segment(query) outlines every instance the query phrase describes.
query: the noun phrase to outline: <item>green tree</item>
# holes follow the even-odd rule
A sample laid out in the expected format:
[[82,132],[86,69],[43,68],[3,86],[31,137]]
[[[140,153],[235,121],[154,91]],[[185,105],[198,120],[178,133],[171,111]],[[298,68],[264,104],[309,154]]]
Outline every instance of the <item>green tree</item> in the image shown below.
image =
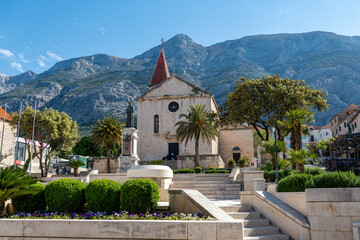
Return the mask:
[[292,165],[294,170],[294,166],[298,165],[299,171],[301,173],[305,173],[305,169],[304,162],[307,160],[305,159],[313,158],[314,154],[310,151],[306,151],[305,149],[301,149],[297,150],[291,149],[289,153],[288,151],[289,158],[287,159]]
[[[39,160],[39,163],[42,176],[45,177],[48,173],[50,158],[53,152],[58,152],[62,150],[71,150],[78,138],[78,126],[76,122],[72,120],[72,118],[65,113],[56,110],[45,108],[43,111],[37,110],[35,122],[34,140],[38,142],[38,144],[34,144],[34,149],[33,160],[36,156]],[[30,151],[32,135],[34,113],[34,109],[31,107],[27,107],[22,113],[20,131],[24,138],[27,146],[28,151]],[[19,115],[18,113],[12,113],[13,119],[11,123],[12,127],[16,128],[18,123]]]
[[175,125],[176,129],[176,133],[177,139],[181,142],[185,142],[186,146],[189,140],[195,139],[195,167],[199,167],[199,149],[200,137],[203,142],[207,141],[210,145],[211,140],[214,140],[219,133],[217,126],[216,119],[213,112],[208,111],[205,107],[205,105],[196,105],[194,106],[190,106],[188,110],[188,114],[180,114],[179,119],[184,118],[185,120],[178,121]]
[[121,138],[124,125],[117,117],[109,116],[97,121],[92,129],[92,138],[93,142],[99,146],[101,151],[105,146],[107,153],[107,173],[111,173],[110,159],[111,157],[111,150],[115,148],[116,145],[120,146],[122,141]]
[[300,150],[302,147],[302,134],[303,132],[308,130],[309,128],[308,124],[314,121],[314,112],[310,111],[306,109],[297,109],[289,111],[285,115],[284,120],[280,122],[280,125],[284,126],[285,128],[289,129],[290,133],[290,148],[296,150]]
[[[272,156],[271,157],[272,164],[275,164],[275,142],[274,140],[270,138],[268,141],[264,142],[263,141],[262,148],[263,148],[262,153],[268,153]],[[276,150],[277,154],[281,152],[282,152],[286,151],[286,147],[284,142],[279,140],[279,141],[276,142]]]
[[[324,91],[315,89],[314,87],[308,85],[303,81],[299,81],[286,78],[285,79],[275,76],[268,76],[258,79],[247,80],[246,78],[241,78],[234,87],[234,91],[228,94],[226,102],[221,106],[222,116],[222,121],[227,124],[246,123],[252,126],[263,141],[269,140],[269,128],[276,126],[279,141],[285,139],[277,123],[284,120],[286,112],[296,109],[304,108],[309,110],[313,108],[319,111],[327,110],[327,105]],[[265,135],[261,135],[260,129],[265,129]]]
[[0,218],[6,214],[5,203],[8,200],[12,198],[34,193],[34,194],[38,192],[33,189],[27,189],[28,186],[37,182],[37,180],[33,178],[29,175],[23,169],[19,168],[14,168],[14,166],[10,166],[5,168],[0,169]]
[[73,168],[74,170],[74,177],[78,177],[79,173],[78,175],[78,169],[83,166],[85,165],[83,161],[78,159],[73,159],[69,161],[66,165]]
[[98,147],[94,143],[91,136],[83,136],[85,137],[81,137],[81,138],[75,145],[72,149],[73,154],[77,155],[88,156],[92,156],[92,157],[101,155]]

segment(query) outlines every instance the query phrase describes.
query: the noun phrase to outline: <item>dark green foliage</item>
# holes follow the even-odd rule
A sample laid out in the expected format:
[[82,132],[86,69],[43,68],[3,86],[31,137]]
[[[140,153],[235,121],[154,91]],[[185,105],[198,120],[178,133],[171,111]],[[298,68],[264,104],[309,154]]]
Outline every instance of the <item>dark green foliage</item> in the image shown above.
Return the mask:
[[277,191],[280,192],[298,192],[305,191],[305,184],[310,178],[311,180],[312,175],[304,174],[294,174],[280,180],[277,187]]
[[155,181],[147,179],[130,179],[125,182],[121,188],[120,205],[120,210],[125,210],[132,213],[145,213],[146,211],[153,212],[156,208],[159,197],[159,188]]
[[307,174],[314,175],[319,175],[325,173],[326,173],[326,171],[318,167],[309,167],[305,169],[305,173]]
[[120,198],[121,184],[115,181],[107,179],[102,179],[100,180],[96,180],[89,183],[85,190],[85,195],[86,201],[88,205],[89,210],[96,212],[100,211],[101,212],[105,211],[110,214],[114,211],[120,211]]
[[[275,182],[276,176],[276,171],[274,170],[270,170],[272,171],[264,172],[264,178],[265,178],[267,182]],[[281,177],[279,172],[279,179],[278,179],[279,181]]]
[[174,174],[186,174],[195,173],[195,170],[190,169],[186,168],[182,169],[179,169],[173,170]]
[[228,160],[228,167],[231,168],[235,167],[236,165],[236,161],[235,160],[231,158],[231,159]]
[[78,141],[72,149],[72,150],[75,155],[90,156],[100,156],[100,151],[96,144],[93,143],[91,136],[84,136]]
[[85,203],[85,190],[86,186],[83,182],[73,179],[60,179],[52,182],[47,185],[45,189],[45,199],[47,206],[49,212],[66,212],[64,211],[71,212],[76,212],[78,213],[82,211]]
[[45,187],[46,186],[40,183],[35,183],[26,188],[33,191],[38,193],[36,193],[30,194],[12,198],[11,200],[14,211],[18,212],[23,211],[31,213],[35,211],[41,210],[42,211],[46,210],[45,197],[45,192],[44,194]]
[[224,169],[220,169],[222,170],[216,170],[215,173],[230,173],[231,171]]
[[194,169],[195,173],[201,173],[202,172],[202,168],[200,167],[195,167]]
[[280,172],[281,179],[282,178],[284,178],[291,175],[299,173],[299,170],[289,169],[282,169]]
[[341,188],[356,187],[360,187],[360,180],[358,176],[357,176],[352,172],[332,172],[330,173],[326,173],[314,176],[306,182],[305,187],[308,188]]
[[150,161],[151,165],[163,165],[163,160],[152,160]]

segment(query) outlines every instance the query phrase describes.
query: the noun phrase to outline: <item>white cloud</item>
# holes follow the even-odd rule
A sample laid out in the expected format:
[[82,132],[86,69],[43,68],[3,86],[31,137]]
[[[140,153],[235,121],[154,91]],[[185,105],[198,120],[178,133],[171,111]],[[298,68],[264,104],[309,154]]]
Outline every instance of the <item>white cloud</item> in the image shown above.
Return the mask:
[[101,27],[100,31],[103,36],[107,30],[105,27]]
[[30,61],[24,58],[24,54],[22,53],[21,52],[18,56],[20,60],[21,61],[25,63],[29,63]]
[[24,72],[23,67],[20,63],[16,62],[11,62],[11,67],[18,70],[18,71],[23,72]]
[[39,65],[39,66],[43,67],[47,66],[46,65],[43,59],[37,59],[37,61]]
[[49,51],[47,51],[46,54],[52,59],[59,60],[57,61],[62,61],[63,59],[63,58],[56,54]]
[[7,58],[9,58],[14,57],[14,54],[10,51],[6,49],[0,49],[0,55],[2,55]]

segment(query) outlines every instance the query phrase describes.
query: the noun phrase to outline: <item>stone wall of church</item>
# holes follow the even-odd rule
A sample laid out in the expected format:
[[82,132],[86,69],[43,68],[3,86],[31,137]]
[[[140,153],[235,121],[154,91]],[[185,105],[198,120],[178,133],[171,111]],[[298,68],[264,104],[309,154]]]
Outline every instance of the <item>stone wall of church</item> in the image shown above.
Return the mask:
[[[204,104],[209,109],[216,111],[216,106],[213,102],[212,96],[208,94],[194,94],[190,95],[186,94],[186,95],[154,97],[150,97],[138,99],[138,107],[137,111],[138,117],[139,142],[138,147],[140,160],[144,161],[161,159],[168,154],[168,143],[177,143],[176,134],[175,123],[179,121],[179,116],[181,113],[188,114],[188,106],[194,106],[197,104]],[[218,138],[209,144],[201,141],[200,146],[200,154],[205,155],[218,154]],[[189,141],[187,145],[183,143],[179,144],[179,155],[195,155],[195,145],[194,141]],[[168,108],[169,104],[174,101],[180,105],[178,111],[174,112],[170,112]],[[159,114],[159,133],[154,133],[154,115]],[[178,86],[177,93],[181,92],[181,86]]]
[[240,148],[241,156],[245,156],[252,160],[254,156],[253,137],[253,131],[251,128],[241,127],[234,128],[226,128],[220,130],[220,155],[226,164],[229,159],[233,158],[233,149],[236,147]]

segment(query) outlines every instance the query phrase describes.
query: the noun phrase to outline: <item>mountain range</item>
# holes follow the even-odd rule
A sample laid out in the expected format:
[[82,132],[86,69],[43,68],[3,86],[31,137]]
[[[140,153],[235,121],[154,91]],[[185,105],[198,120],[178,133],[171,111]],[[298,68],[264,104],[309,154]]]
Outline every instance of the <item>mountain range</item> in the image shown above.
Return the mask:
[[[351,103],[360,104],[360,37],[343,36],[328,32],[309,32],[294,34],[279,34],[248,36],[240,39],[226,41],[206,47],[196,43],[190,37],[179,33],[164,43],[165,53],[170,72],[213,93],[218,104],[226,101],[226,94],[230,91],[241,76],[249,79],[262,77],[266,75],[278,75],[298,80],[304,80],[309,84],[326,91],[329,105],[329,112],[317,113],[315,125],[325,125],[331,117]],[[11,111],[19,111],[20,100],[27,105],[33,105],[36,99],[39,103],[39,108],[49,107],[66,112],[81,125],[88,125],[95,120],[107,115],[115,115],[124,118],[127,104],[131,100],[136,106],[136,97],[145,92],[153,74],[161,46],[154,47],[140,55],[128,59],[102,54],[69,59],[57,63],[45,72],[38,74],[30,71],[14,76],[7,76],[0,73],[0,104],[8,104]]]

